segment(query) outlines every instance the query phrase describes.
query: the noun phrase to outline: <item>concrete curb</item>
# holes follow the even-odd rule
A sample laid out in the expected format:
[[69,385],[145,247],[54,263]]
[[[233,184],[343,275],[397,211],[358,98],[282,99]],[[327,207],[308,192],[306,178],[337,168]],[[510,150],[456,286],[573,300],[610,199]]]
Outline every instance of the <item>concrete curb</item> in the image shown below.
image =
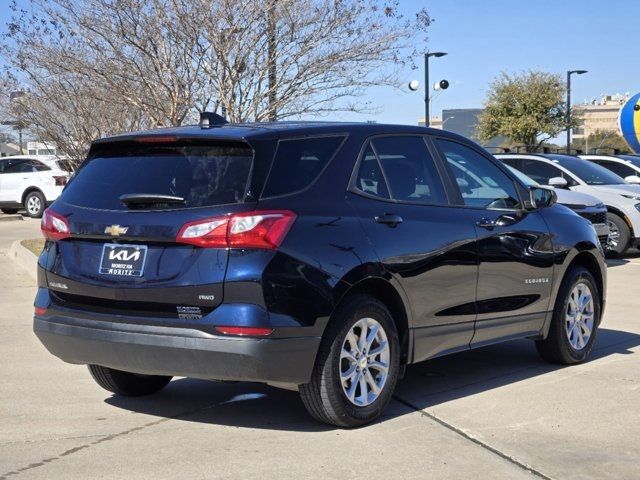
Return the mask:
[[24,221],[25,219],[24,215],[18,214],[12,214],[6,215],[8,214],[3,214],[1,215],[0,216],[0,222],[19,221]]
[[37,265],[38,257],[32,252],[23,246],[21,244],[21,240],[13,242],[7,253],[9,257],[13,260],[30,275],[33,280],[37,280]]

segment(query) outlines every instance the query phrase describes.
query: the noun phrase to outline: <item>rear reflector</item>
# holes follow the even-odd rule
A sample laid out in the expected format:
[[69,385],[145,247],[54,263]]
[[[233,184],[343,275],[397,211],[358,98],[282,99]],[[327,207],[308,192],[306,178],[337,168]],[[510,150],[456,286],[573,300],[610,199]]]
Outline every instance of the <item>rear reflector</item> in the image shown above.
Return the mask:
[[295,220],[296,216],[293,212],[284,210],[274,210],[272,211],[256,211],[210,218],[187,223],[182,227],[177,236],[176,241],[182,243],[186,243],[209,248],[240,248],[275,249],[279,247]]
[[44,211],[41,223],[41,234],[48,240],[61,240],[70,236],[69,224],[66,218],[59,214],[48,208]]
[[46,308],[40,307],[35,307],[35,315],[41,316],[45,314],[47,310]]
[[266,336],[270,335],[274,331],[270,328],[250,327],[221,326],[216,326],[215,329],[221,333],[226,335],[247,336]]

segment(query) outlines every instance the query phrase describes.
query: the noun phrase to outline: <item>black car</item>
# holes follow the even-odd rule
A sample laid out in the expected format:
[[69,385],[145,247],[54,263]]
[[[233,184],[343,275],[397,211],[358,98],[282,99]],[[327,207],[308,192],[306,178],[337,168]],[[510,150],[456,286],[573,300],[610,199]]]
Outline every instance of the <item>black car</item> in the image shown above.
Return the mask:
[[590,223],[557,203],[553,191],[524,185],[507,168],[471,141],[446,131],[399,125],[328,123],[277,123],[210,125],[205,122],[198,126],[156,130],[97,140],[58,200],[46,212],[41,225],[47,242],[39,261],[34,330],[49,351],[69,363],[86,364],[97,383],[117,395],[148,395],[165,387],[173,376],[262,382],[298,391],[313,418],[342,427],[363,425],[381,415],[407,365],[438,356],[517,338],[531,338],[545,360],[566,364],[582,362],[592,350],[605,302],[606,271],[601,247]]

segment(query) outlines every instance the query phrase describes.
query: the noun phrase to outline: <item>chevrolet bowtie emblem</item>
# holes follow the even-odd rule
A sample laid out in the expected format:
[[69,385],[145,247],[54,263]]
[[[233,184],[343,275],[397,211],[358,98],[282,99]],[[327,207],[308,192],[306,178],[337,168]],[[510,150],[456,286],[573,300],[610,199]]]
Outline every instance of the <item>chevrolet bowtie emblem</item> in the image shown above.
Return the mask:
[[114,236],[119,236],[124,234],[128,231],[128,227],[122,227],[119,225],[112,225],[107,227],[106,226],[104,233],[107,234]]

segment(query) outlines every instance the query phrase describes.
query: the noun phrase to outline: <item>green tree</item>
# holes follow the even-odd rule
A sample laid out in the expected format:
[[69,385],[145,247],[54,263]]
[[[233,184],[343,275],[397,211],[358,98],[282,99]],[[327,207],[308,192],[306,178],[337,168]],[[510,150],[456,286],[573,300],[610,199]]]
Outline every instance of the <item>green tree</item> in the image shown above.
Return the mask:
[[588,153],[593,149],[603,149],[602,153],[606,154],[611,153],[613,149],[620,150],[620,153],[629,153],[630,150],[623,137],[616,132],[610,131],[596,130],[595,132],[590,134],[587,138],[572,139],[571,148],[581,150],[586,153]]
[[504,72],[491,83],[484,107],[484,111],[480,116],[478,128],[479,140],[486,141],[498,136],[507,137],[513,144],[539,146],[566,129],[564,97],[566,90],[560,75],[543,72],[530,71],[525,73],[510,75]]

